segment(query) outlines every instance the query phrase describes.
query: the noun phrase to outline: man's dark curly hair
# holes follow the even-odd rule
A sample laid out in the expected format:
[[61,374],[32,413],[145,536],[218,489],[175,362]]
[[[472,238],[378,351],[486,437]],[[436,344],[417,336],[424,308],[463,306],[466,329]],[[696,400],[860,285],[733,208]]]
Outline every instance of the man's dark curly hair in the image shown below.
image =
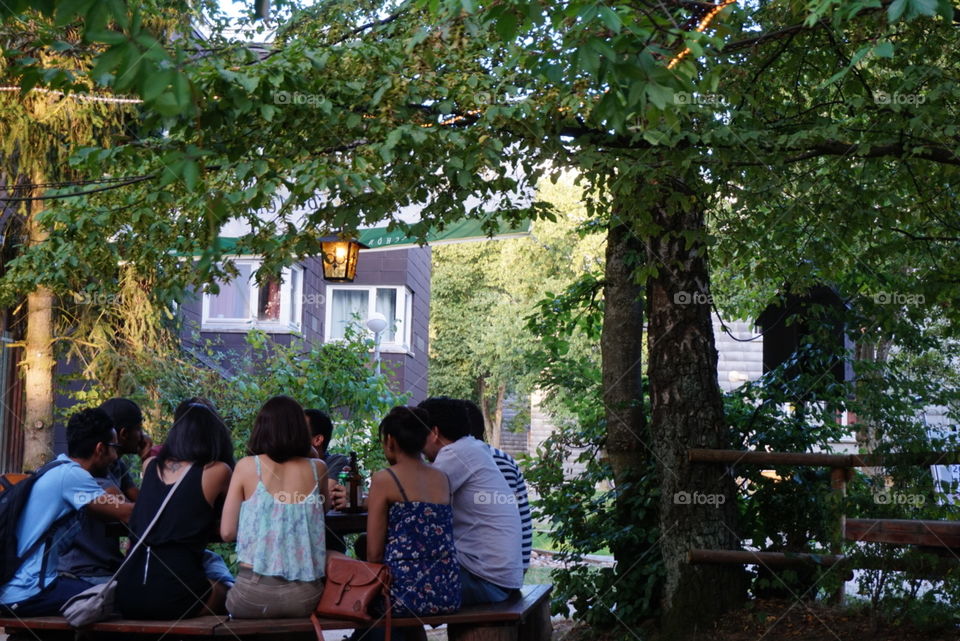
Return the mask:
[[142,411],[136,403],[126,398],[112,398],[100,405],[100,409],[107,413],[112,420],[119,436],[120,431],[124,429],[131,430],[142,430],[143,422],[143,416]]
[[84,459],[92,456],[98,443],[109,443],[114,439],[113,428],[113,421],[107,413],[98,408],[89,408],[75,412],[70,418],[66,429],[68,457]]
[[429,412],[431,427],[437,426],[441,435],[450,441],[456,441],[470,434],[470,426],[469,417],[462,401],[445,396],[429,397],[417,406]]

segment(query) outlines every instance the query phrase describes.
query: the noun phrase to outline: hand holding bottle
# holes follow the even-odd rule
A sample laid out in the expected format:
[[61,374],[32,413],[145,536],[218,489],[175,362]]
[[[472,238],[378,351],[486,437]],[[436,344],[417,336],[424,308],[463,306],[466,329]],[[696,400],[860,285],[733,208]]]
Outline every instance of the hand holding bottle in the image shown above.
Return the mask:
[[349,472],[345,469],[339,473],[336,481],[331,489],[330,496],[331,503],[333,508],[339,511],[345,511],[348,507],[348,495],[347,490],[348,476]]

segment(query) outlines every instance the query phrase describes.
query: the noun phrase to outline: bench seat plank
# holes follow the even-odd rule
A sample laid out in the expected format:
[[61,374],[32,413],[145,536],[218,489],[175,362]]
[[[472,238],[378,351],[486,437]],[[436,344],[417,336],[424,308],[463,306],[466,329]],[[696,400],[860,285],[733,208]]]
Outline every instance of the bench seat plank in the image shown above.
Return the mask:
[[[166,621],[116,620],[98,623],[87,628],[91,632],[114,633],[157,636],[170,635],[204,637],[223,636],[234,637],[280,635],[288,635],[314,631],[310,619],[232,619],[216,616],[202,616],[174,622]],[[468,606],[453,614],[418,618],[394,618],[393,623],[398,627],[450,624],[521,624],[548,601],[552,585],[526,585],[520,594],[500,603]],[[0,626],[8,632],[20,630],[71,630],[63,617],[33,617],[24,619],[0,618]],[[342,620],[320,620],[323,630],[354,629],[358,623]]]
[[[173,633],[185,636],[213,636],[217,627],[223,624],[227,617],[215,616],[202,616],[176,621],[138,620],[119,619],[94,624],[85,629],[92,631],[154,635],[161,635],[165,633]],[[63,617],[57,616],[50,617],[8,618],[0,618],[0,626],[8,632],[15,630],[71,630]]]
[[[528,613],[548,599],[552,586],[548,585],[528,585],[523,587],[521,595],[506,600],[500,603],[468,606],[453,614],[421,617],[417,618],[393,618],[394,627],[409,627],[427,625],[491,623],[521,623]],[[295,619],[234,619],[226,622],[216,630],[215,634],[257,634],[274,631],[297,632],[313,629],[309,620]],[[326,630],[351,629],[356,628],[357,624],[349,621],[320,619],[320,624]]]
[[845,519],[844,536],[847,540],[886,543],[919,545],[940,548],[960,548],[960,522],[951,521],[895,519]]

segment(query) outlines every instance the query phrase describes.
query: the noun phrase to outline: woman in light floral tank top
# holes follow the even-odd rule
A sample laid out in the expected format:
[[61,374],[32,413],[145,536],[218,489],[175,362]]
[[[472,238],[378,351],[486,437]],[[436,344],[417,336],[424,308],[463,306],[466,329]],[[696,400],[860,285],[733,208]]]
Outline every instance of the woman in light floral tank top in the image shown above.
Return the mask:
[[220,533],[224,541],[236,540],[239,569],[236,584],[227,595],[227,610],[235,618],[307,617],[312,612],[322,593],[326,555],[324,517],[327,500],[326,467],[322,461],[310,458],[311,436],[302,407],[292,397],[276,396],[267,401],[257,416],[248,448],[253,455],[240,460],[235,469],[224,507]]

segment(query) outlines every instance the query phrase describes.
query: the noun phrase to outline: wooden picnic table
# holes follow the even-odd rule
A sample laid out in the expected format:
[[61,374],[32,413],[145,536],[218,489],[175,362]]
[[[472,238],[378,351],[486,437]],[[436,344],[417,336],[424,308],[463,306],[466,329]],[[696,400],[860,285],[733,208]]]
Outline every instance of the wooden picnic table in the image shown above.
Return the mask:
[[366,532],[367,515],[366,511],[349,513],[332,510],[325,513],[325,521],[330,530],[339,535],[363,533]]

